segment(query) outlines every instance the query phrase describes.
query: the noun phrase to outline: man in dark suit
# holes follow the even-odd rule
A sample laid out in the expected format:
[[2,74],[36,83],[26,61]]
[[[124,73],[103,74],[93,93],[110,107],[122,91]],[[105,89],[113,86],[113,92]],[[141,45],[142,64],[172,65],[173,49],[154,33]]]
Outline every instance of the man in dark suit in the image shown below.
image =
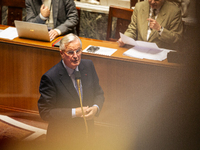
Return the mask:
[[[183,31],[183,26],[182,22],[181,9],[179,8],[174,4],[165,0],[147,0],[149,1],[145,1],[137,3],[134,9],[133,14],[131,18],[131,22],[128,27],[124,34],[129,37],[133,38],[135,40],[152,42],[157,44],[159,48],[175,49],[176,51],[179,45],[176,44],[179,43],[181,39]],[[124,44],[121,40],[121,39],[118,40],[119,46],[123,46]]]
[[[67,35],[61,40],[60,45],[60,52],[62,60],[48,71],[42,76],[39,90],[41,95],[38,101],[38,105],[39,111],[41,118],[49,123],[47,133],[47,140],[57,144],[59,143],[62,144],[77,146],[78,145],[87,138],[88,139],[92,139],[94,134],[94,117],[99,115],[99,113],[103,105],[104,99],[104,93],[102,89],[99,84],[99,80],[93,64],[91,60],[81,60],[82,46],[81,40],[75,35],[71,33]],[[86,136],[86,127],[84,121],[83,114],[80,105],[80,101],[78,93],[76,90],[76,81],[74,75],[74,71],[80,71],[81,77],[81,85],[83,109],[88,128],[88,138]]]
[[78,15],[75,4],[73,0],[26,0],[26,21],[36,23],[47,24],[51,30],[49,32],[50,38],[53,39],[58,36],[61,35],[69,33],[74,33],[75,30],[74,29],[78,22]]

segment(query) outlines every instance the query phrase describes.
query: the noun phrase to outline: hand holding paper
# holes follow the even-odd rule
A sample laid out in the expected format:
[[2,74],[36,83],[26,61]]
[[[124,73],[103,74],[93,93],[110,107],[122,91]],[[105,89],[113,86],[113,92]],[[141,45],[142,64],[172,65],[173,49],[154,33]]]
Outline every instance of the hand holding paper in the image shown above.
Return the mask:
[[135,46],[122,54],[128,56],[142,59],[144,58],[146,59],[157,60],[161,61],[167,58],[167,53],[171,50],[164,50],[157,47],[156,43],[152,43],[143,41],[136,41],[133,39],[121,33],[120,34],[121,40],[126,44],[132,45]]
[[135,41],[134,39],[127,36],[121,33],[120,32],[120,36],[123,43],[124,42],[126,44],[135,46],[135,48],[137,48],[142,49],[140,48],[151,49],[160,50],[156,44],[157,43],[153,43],[142,41]]

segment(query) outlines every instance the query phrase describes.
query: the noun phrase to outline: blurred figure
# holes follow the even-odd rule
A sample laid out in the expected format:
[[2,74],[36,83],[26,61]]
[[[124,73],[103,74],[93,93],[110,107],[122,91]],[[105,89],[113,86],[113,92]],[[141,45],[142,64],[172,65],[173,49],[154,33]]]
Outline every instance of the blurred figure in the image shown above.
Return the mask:
[[[200,45],[199,41],[200,37],[200,31],[199,27],[200,17],[200,10],[198,9],[200,6],[200,1],[196,1],[197,18],[198,22],[191,28],[195,29],[191,32],[192,38],[186,42],[190,50],[187,54],[187,57],[182,58],[184,63],[180,67],[178,79],[176,75],[172,75],[170,80],[168,82],[174,81],[175,76],[176,78],[176,86],[172,86],[161,99],[158,99],[156,103],[148,106],[148,109],[142,110],[144,113],[137,118],[141,118],[135,122],[135,120],[127,127],[130,132],[126,135],[131,139],[129,143],[130,146],[129,149],[140,150],[200,150],[200,141],[199,143],[200,136],[200,62],[199,64],[200,57],[200,53],[199,49]],[[135,127],[133,132],[133,126]]]
[[78,15],[75,4],[73,0],[27,0],[25,1],[26,5],[26,21],[36,23],[47,24],[50,31],[49,32],[50,39],[54,39],[55,37],[69,33],[74,33],[75,31],[75,26],[77,25],[78,21]]
[[[133,38],[135,40],[153,42],[157,44],[160,48],[174,49],[178,49],[176,46],[177,44],[181,39],[183,28],[182,20],[181,11],[177,6],[172,3],[167,1],[168,0],[147,0],[149,1],[145,1],[137,3],[134,9],[130,24],[124,34],[129,37]],[[120,39],[118,40],[119,46],[125,46],[120,37]]]

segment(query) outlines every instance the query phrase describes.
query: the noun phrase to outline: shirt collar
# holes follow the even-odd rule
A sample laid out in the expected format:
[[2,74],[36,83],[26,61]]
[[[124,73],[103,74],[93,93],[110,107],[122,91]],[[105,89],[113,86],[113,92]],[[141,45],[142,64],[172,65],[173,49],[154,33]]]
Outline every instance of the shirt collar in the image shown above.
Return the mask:
[[[158,10],[157,8],[155,12],[156,16],[157,16],[160,10],[160,8]],[[151,8],[150,7],[150,12],[153,13],[153,9]]]
[[74,69],[72,69],[65,65],[64,61],[62,60],[63,65],[67,71],[70,77],[73,73],[75,71],[73,70],[80,71],[78,70],[78,66]]

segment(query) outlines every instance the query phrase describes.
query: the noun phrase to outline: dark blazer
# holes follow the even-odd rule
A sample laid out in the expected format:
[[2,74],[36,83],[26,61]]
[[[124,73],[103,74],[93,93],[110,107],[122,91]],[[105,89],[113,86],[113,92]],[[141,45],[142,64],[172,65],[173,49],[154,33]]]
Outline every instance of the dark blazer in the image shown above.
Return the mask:
[[[54,0],[52,1],[53,7],[53,15],[54,27],[60,30],[62,35],[68,33],[74,33],[74,29],[78,22],[78,15],[74,1],[75,0]],[[25,1],[26,5],[26,21],[31,22],[45,24],[45,21],[41,19],[39,15],[40,13],[40,8],[42,4],[42,1],[40,0],[27,0]]]
[[[41,95],[38,101],[38,105],[39,111],[41,118],[49,123],[47,133],[47,138],[55,140],[59,139],[73,138],[71,137],[78,135],[82,135],[79,133],[85,133],[85,127],[83,118],[72,118],[72,108],[80,107],[80,103],[78,95],[75,89],[71,79],[68,74],[61,61],[53,67],[42,76],[39,90]],[[104,93],[102,89],[99,84],[99,80],[97,75],[93,64],[91,60],[86,60],[82,59],[80,64],[78,67],[81,74],[81,78],[83,93],[83,106],[92,106],[95,104],[97,104],[101,110],[104,100]],[[88,121],[89,133],[93,133],[94,120]],[[61,136],[63,138],[57,138]]]
[[[177,44],[180,40],[182,36],[183,30],[181,11],[177,6],[170,2],[166,1],[163,5],[160,11],[156,20],[164,29],[161,36],[159,35],[158,31],[154,30],[152,30],[148,41],[156,43],[160,48],[176,49],[177,47],[176,46]],[[136,40],[143,41],[147,41],[147,37],[148,23],[147,18],[149,18],[149,14],[150,8],[148,1],[144,1],[136,4],[133,14],[131,18],[131,22],[128,28],[125,32],[124,34]]]

